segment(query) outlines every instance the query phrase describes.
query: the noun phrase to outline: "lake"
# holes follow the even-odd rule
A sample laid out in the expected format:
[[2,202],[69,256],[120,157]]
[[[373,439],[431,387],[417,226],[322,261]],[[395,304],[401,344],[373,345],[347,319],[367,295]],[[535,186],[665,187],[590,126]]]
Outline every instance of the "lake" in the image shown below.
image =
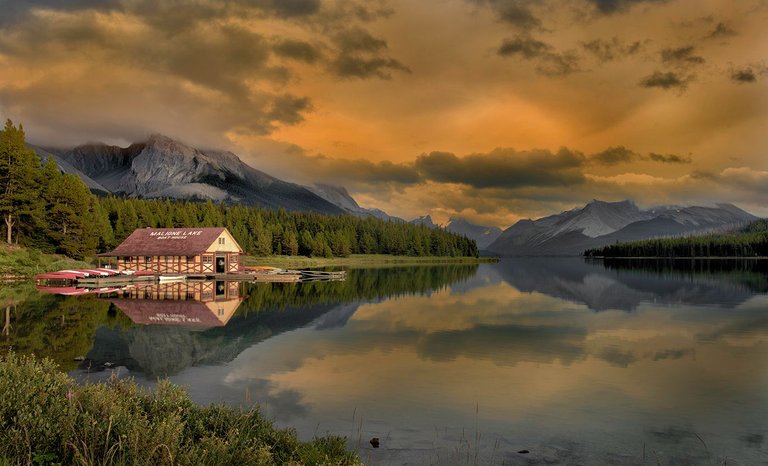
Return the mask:
[[[149,387],[161,376],[186,387],[196,402],[257,405],[280,426],[294,426],[302,439],[325,434],[343,435],[368,464],[768,464],[768,263],[757,261],[586,261],[580,258],[506,259],[496,264],[351,269],[347,281],[294,284],[243,284],[219,282],[159,285],[85,296],[57,296],[39,293],[29,286],[2,288],[0,298],[5,310],[2,347],[51,356],[80,381],[132,376]],[[381,446],[375,450],[368,440],[379,437]]]

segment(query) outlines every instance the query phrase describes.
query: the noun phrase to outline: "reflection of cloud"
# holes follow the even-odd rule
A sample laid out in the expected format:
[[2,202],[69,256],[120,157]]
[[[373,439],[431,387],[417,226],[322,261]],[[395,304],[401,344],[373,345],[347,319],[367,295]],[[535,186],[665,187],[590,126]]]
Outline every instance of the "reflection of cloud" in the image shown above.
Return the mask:
[[520,362],[551,363],[558,361],[562,364],[568,365],[584,356],[583,342],[587,334],[585,329],[580,328],[549,326],[524,326],[518,325],[496,326],[479,325],[469,329],[443,332],[431,333],[420,339],[416,346],[416,352],[422,357],[435,361],[449,361],[459,357],[466,357],[472,359],[488,359],[499,365],[515,365]]
[[610,364],[620,367],[626,368],[631,364],[637,362],[639,358],[634,352],[624,350],[612,345],[606,347],[599,351],[596,355],[598,358],[602,359]]

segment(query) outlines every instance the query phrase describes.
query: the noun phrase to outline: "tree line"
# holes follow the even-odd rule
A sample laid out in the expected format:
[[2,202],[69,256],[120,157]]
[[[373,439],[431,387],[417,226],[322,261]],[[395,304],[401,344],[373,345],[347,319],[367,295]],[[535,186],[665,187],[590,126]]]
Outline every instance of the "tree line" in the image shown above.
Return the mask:
[[226,226],[247,254],[258,255],[300,255],[322,257],[343,257],[352,254],[383,254],[417,256],[479,256],[475,241],[464,236],[437,229],[369,217],[363,218],[350,215],[336,216],[239,205],[163,199],[130,199],[114,196],[96,197],[77,175],[62,173],[50,157],[43,167],[36,153],[25,145],[23,126],[15,127],[9,119],[0,133],[0,213],[3,217],[7,243],[15,243],[53,253],[60,253],[78,259],[111,250],[137,228]]
[[696,236],[652,239],[617,243],[599,248],[585,250],[584,255],[590,257],[657,257],[661,258],[692,257],[768,257],[768,220],[762,219],[753,222],[737,232]]

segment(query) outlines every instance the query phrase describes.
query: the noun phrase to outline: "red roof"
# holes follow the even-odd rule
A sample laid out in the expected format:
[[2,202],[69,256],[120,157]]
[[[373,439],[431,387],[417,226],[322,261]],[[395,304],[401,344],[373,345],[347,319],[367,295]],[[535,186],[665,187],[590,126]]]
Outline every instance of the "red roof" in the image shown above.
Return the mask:
[[159,229],[151,228],[137,229],[116,248],[108,253],[100,254],[100,256],[161,256],[165,255],[172,256],[193,256],[205,252],[225,230],[222,226],[213,228],[163,228]]

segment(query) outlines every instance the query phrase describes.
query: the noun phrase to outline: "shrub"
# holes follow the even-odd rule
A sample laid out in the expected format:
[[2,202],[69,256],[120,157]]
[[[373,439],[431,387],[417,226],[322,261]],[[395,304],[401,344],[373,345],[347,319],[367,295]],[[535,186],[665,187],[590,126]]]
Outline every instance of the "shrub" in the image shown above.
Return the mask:
[[113,378],[107,383],[78,385],[50,360],[12,354],[0,357],[0,450],[0,465],[9,464],[153,465],[178,464],[191,465],[334,464],[339,465],[358,464],[358,457],[346,449],[344,440],[338,437],[317,438],[310,442],[300,442],[294,431],[277,429],[255,409],[245,411],[219,405],[203,407],[195,405],[184,390],[166,381],[160,381],[154,391],[139,387],[133,380]]

